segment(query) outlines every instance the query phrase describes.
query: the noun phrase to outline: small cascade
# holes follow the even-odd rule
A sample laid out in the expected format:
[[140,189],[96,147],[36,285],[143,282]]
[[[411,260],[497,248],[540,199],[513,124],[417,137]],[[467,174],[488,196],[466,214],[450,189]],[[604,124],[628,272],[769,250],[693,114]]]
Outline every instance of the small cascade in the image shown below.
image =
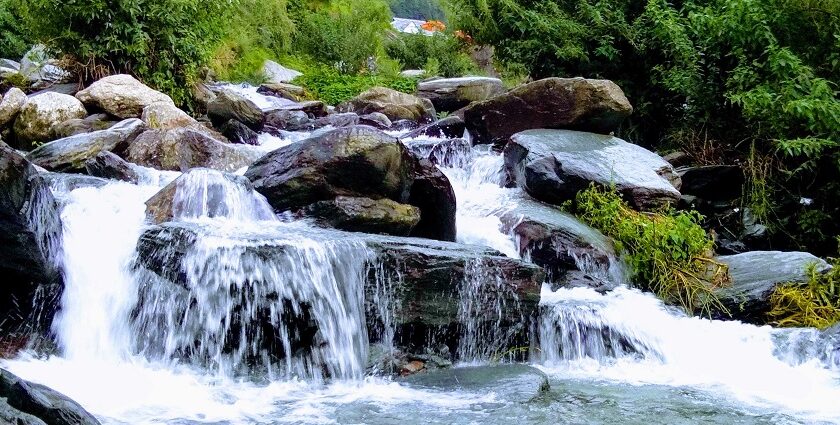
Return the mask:
[[361,242],[320,240],[297,234],[295,227],[279,224],[273,227],[264,222],[261,229],[248,230],[242,227],[199,227],[169,226],[171,238],[157,238],[152,231],[141,238],[140,251],[154,250],[153,258],[142,261],[181,266],[174,272],[154,281],[143,267],[138,267],[139,280],[147,282],[141,290],[141,299],[132,318],[139,349],[148,357],[162,360],[176,359],[213,368],[226,375],[262,370],[274,378],[295,377],[322,380],[327,377],[346,379],[364,376],[368,339],[365,328],[364,289],[366,265],[371,259],[371,253]]
[[[501,350],[515,342],[517,335],[529,331],[524,328],[526,321],[524,317],[512,317],[504,312],[519,311],[518,298],[513,289],[495,271],[485,266],[481,260],[472,260],[466,265],[465,276],[458,289],[460,299],[458,317],[463,328],[458,348],[458,358],[464,362],[480,362],[494,359],[498,360],[513,353],[506,353]],[[518,305],[508,306],[506,302],[512,302]]]
[[538,355],[540,362],[550,364],[565,361],[591,359],[602,363],[606,363],[620,357],[657,358],[661,355],[650,345],[648,336],[635,333],[633,329],[626,328],[623,321],[615,321],[604,311],[610,307],[606,299],[586,289],[551,291],[547,285],[543,288],[541,315],[539,323],[539,348]]
[[250,183],[244,177],[227,174],[215,170],[205,169],[193,169],[181,176],[175,183],[175,192],[172,202],[172,217],[176,220],[190,220],[206,218],[222,218],[240,222],[263,221],[276,221],[272,208],[264,197],[251,188]]

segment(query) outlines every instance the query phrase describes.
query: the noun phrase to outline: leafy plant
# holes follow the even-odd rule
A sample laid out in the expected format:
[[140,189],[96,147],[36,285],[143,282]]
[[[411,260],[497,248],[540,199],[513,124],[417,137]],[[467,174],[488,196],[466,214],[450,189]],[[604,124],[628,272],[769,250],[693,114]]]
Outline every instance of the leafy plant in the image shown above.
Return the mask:
[[302,69],[305,74],[295,79],[293,83],[302,86],[314,97],[321,100],[330,105],[336,105],[348,100],[373,87],[382,86],[406,93],[415,93],[418,80],[406,78],[372,75],[350,75],[344,74],[331,67],[321,64]]
[[812,327],[824,329],[840,321],[840,260],[834,259],[830,270],[823,273],[817,271],[816,264],[809,265],[806,274],[808,280],[804,283],[790,283],[782,285],[776,288],[771,296],[771,311],[767,314],[774,325],[785,327]]
[[61,0],[28,0],[27,22],[36,36],[57,52],[67,55],[65,65],[70,64],[84,80],[91,80],[109,73],[129,73],[139,77],[148,84],[171,95],[175,101],[183,104],[190,101],[190,86],[196,78],[200,67],[205,64],[224,35],[232,5],[238,4],[236,0],[221,2],[205,2],[198,0],[130,0],[115,2],[92,0],[65,1]]
[[0,57],[19,60],[32,45],[31,36],[23,18],[25,3],[21,3],[21,0],[0,0]]
[[697,212],[680,212],[666,210],[656,213],[646,213],[633,210],[621,198],[617,191],[594,185],[578,193],[574,203],[568,206],[578,218],[612,238],[631,269],[632,279],[640,288],[651,291],[668,303],[682,306],[689,313],[709,313],[714,309],[720,311],[726,310],[712,291],[729,283],[728,268],[712,259],[713,241],[699,225],[702,218]]

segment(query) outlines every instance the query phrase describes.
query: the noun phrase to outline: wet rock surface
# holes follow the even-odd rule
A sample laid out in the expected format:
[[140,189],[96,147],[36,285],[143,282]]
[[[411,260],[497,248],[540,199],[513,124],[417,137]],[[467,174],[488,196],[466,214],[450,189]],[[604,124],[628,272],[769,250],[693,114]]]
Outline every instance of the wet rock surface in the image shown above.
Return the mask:
[[146,128],[142,121],[138,119],[127,119],[105,130],[101,130],[88,133],[84,133],[53,141],[40,146],[27,155],[27,159],[40,166],[52,171],[81,172],[85,170],[85,163],[104,151],[121,151],[129,148],[129,146]]
[[679,179],[672,166],[657,155],[641,147],[611,136],[566,130],[530,130],[514,135],[505,149],[505,167],[511,179],[538,200],[557,205],[574,198],[577,193],[594,183],[607,187],[614,186],[633,207],[641,209],[650,209],[677,202],[680,198]]
[[74,401],[60,393],[45,386],[23,380],[5,370],[0,369],[0,419],[9,420],[9,424],[21,425],[25,424],[30,425],[42,424],[53,425],[99,425],[100,423],[95,417]]

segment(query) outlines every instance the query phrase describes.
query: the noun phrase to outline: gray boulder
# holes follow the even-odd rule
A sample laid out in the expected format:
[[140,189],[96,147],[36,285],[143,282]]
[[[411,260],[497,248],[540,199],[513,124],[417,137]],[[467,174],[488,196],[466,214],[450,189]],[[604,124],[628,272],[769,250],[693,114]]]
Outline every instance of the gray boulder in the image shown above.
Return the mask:
[[0,287],[0,334],[9,335],[18,330],[17,326],[36,327],[42,321],[48,321],[52,318],[48,311],[33,318],[29,317],[35,307],[33,299],[40,286],[56,288],[62,283],[59,264],[62,229],[59,207],[51,192],[49,184],[24,157],[9,147],[0,145],[0,244],[3,248],[3,253],[0,257],[0,273],[3,283]]
[[85,162],[85,169],[89,175],[102,178],[125,181],[136,184],[139,180],[139,175],[132,165],[110,151],[101,151],[94,157]]
[[437,111],[453,112],[475,102],[487,100],[501,94],[505,91],[502,81],[496,78],[482,77],[462,77],[460,78],[445,78],[420,82],[417,87],[417,96],[431,100]]
[[[776,287],[784,283],[808,281],[806,271],[809,265],[814,264],[818,273],[829,269],[830,265],[823,260],[808,253],[802,252],[752,251],[735,255],[718,257],[719,261],[729,266],[729,272],[731,279],[731,286],[717,289],[715,293],[734,319],[756,324],[766,324],[766,314],[770,309],[769,300]],[[724,313],[720,317],[727,317]]]
[[84,172],[87,161],[95,157],[102,151],[123,151],[140,134],[146,129],[142,121],[136,118],[123,121],[105,130],[101,130],[88,133],[84,133],[60,139],[41,145],[27,155],[27,159],[39,166],[51,171],[74,172]]
[[305,208],[304,213],[320,222],[334,228],[347,231],[400,236],[407,236],[420,220],[420,208],[386,199],[375,200],[368,198],[338,196],[334,200],[317,202]]
[[142,111],[141,119],[149,129],[171,129],[183,127],[188,127],[198,125],[196,120],[170,102],[162,101],[164,102],[155,102],[148,105]]
[[21,90],[15,87],[11,87],[5,94],[0,102],[0,129],[1,129],[12,123],[21,110],[27,99],[26,94]]
[[409,196],[407,203],[419,207],[422,215],[419,222],[413,229],[409,236],[446,241],[455,241],[457,233],[456,224],[456,199],[454,191],[448,178],[431,162],[421,159],[414,164],[414,178],[410,188]]
[[134,142],[129,144],[124,152],[116,152],[128,161],[136,164],[161,170],[176,171],[186,171],[192,168],[201,167],[233,172],[252,163],[257,158],[242,151],[235,149],[232,145],[220,140],[211,132],[201,126],[185,128],[178,128],[166,130],[148,130],[139,135]]
[[391,120],[385,115],[378,112],[373,112],[375,113],[366,114],[359,117],[359,123],[363,125],[367,125],[372,126],[379,129],[389,129],[392,124]]
[[231,119],[219,128],[221,134],[225,137],[232,143],[252,145],[259,145],[259,134],[244,124],[236,120]]
[[566,130],[529,130],[514,135],[504,151],[506,171],[513,182],[524,188],[531,196],[544,202],[559,205],[568,200],[573,200],[578,192],[585,189],[592,183],[604,186],[614,186],[633,207],[640,209],[651,209],[679,201],[679,178],[672,166],[657,155],[639,146],[611,136]]
[[466,126],[463,120],[457,116],[450,116],[434,122],[420,127],[402,136],[401,139],[408,139],[422,137],[455,138],[463,137]]
[[590,274],[599,283],[618,280],[611,276],[617,255],[611,240],[596,230],[579,221],[579,220],[555,207],[526,199],[520,199],[515,203],[515,207],[509,209],[500,216],[504,231],[513,235],[521,256],[542,267],[547,273],[551,281],[561,285],[575,280],[578,275],[570,272],[578,271]]
[[82,103],[72,96],[57,93],[49,92],[27,98],[14,123],[13,129],[20,147],[27,147],[36,142],[46,142],[52,140],[55,128],[61,123],[70,119],[83,118],[88,114]]
[[95,82],[85,89],[76,94],[76,98],[86,105],[100,109],[112,115],[122,119],[131,118],[140,118],[144,108],[154,103],[161,102],[172,104],[172,100],[168,95],[152,89],[129,75],[119,74],[105,77]]
[[296,78],[303,75],[301,72],[285,67],[271,60],[266,60],[263,65],[262,72],[266,78],[266,82],[270,84],[279,84],[288,83],[292,81]]
[[[20,413],[21,422],[7,422],[17,424],[81,425],[99,425],[100,423],[96,418],[77,403],[64,395],[43,385],[29,382],[22,379],[5,370],[0,369],[0,401],[4,401],[0,406],[0,420],[4,414],[3,403]],[[39,419],[33,421],[31,417]]]
[[261,131],[265,123],[265,112],[255,103],[242,95],[229,90],[222,90],[217,93],[215,98],[208,103],[208,109],[207,113],[212,122],[215,127],[219,128],[231,119],[239,121],[255,131]]
[[436,391],[458,391],[483,393],[489,391],[506,402],[519,403],[528,403],[548,393],[550,389],[548,377],[545,373],[533,367],[520,364],[501,364],[497,365],[461,367],[448,369],[440,369],[421,374],[411,375],[400,381],[413,387],[426,388]]
[[316,202],[331,200],[338,196],[367,197],[374,199],[388,198],[400,202],[406,201],[412,181],[412,159],[404,146],[396,139],[372,128],[360,126],[334,130],[281,148],[265,156],[252,165],[245,174],[253,183],[257,191],[263,194],[277,211],[301,208]]
[[94,114],[84,118],[76,118],[65,121],[53,127],[53,137],[59,139],[81,134],[108,129],[119,122],[114,120],[107,114],[101,113],[99,114]]
[[410,120],[420,122],[430,122],[435,118],[436,113],[431,101],[397,91],[392,89],[381,87],[375,87],[364,92],[352,99],[338,106],[339,112],[353,112],[362,115],[378,112],[384,114],[392,121],[403,120]]
[[509,92],[481,102],[474,103],[466,108],[463,112],[467,127],[479,143],[504,143],[511,135],[525,130],[546,128],[551,129],[568,129],[608,134],[616,129],[620,123],[632,113],[632,108],[621,89],[611,81],[576,78],[549,78],[523,85]]

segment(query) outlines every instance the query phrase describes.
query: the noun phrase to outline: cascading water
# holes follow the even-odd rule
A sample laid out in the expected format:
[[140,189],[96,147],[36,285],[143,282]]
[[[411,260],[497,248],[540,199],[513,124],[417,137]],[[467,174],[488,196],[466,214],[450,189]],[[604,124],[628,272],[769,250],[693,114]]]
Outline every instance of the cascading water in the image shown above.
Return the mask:
[[[554,290],[544,285],[531,362],[548,374],[553,390],[535,401],[509,401],[505,384],[478,390],[459,385],[445,390],[367,377],[370,343],[394,351],[396,298],[404,277],[377,262],[373,251],[360,239],[346,233],[314,228],[307,222],[276,219],[264,199],[230,175],[199,169],[183,175],[138,168],[141,183],[98,182],[76,187],[69,176],[53,178],[52,190],[62,205],[62,242],[43,240],[64,270],[65,288],[54,326],[60,354],[46,359],[26,355],[2,364],[18,374],[68,394],[109,424],[395,423],[615,423],[805,423],[840,420],[840,370],[835,340],[816,331],[783,330],[687,317],[647,294],[621,287],[605,294],[583,288]],[[427,149],[453,184],[458,203],[458,241],[492,248],[518,259],[521,250],[500,217],[530,199],[520,189],[503,187],[502,157],[488,148],[459,143],[450,148]],[[498,326],[512,290],[496,271],[477,260],[466,263],[465,279],[458,283],[458,317],[463,329],[457,355],[470,365],[499,359],[501,345],[516,328]],[[178,178],[168,221],[151,226],[146,214],[146,201]],[[621,286],[625,279],[620,260],[611,257],[608,266],[584,257],[573,259],[582,271]],[[298,140],[306,134],[262,135],[261,146],[242,148],[264,153]],[[246,93],[266,108],[277,107],[254,92]],[[33,224],[46,218],[33,208]]]

